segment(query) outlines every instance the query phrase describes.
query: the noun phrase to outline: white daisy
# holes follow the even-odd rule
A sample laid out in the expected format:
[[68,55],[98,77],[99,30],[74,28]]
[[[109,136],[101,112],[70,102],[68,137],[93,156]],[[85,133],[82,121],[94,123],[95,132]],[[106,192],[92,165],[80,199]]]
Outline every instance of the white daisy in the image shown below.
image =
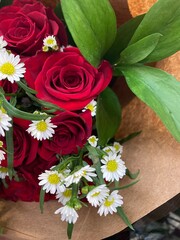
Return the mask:
[[24,74],[26,70],[24,67],[24,63],[20,63],[20,59],[19,55],[15,56],[14,54],[10,53],[10,54],[6,51],[0,51],[0,80],[6,79],[10,81],[12,83],[14,83],[14,81],[20,81],[20,78],[24,77]]
[[49,50],[49,48],[51,48],[55,50],[59,49],[58,48],[57,42],[55,38],[55,36],[51,35],[53,36],[49,36],[43,39],[43,43],[44,47],[43,45],[43,51],[45,51],[45,52]]
[[112,154],[116,153],[116,151],[114,147],[112,146],[107,146],[103,148],[103,151],[107,153],[108,155],[112,155]]
[[105,165],[101,166],[101,170],[103,174],[103,178],[107,181],[112,181],[116,180],[117,181],[123,177],[126,173],[126,167],[124,161],[121,160],[120,155],[117,155],[115,152],[114,154],[106,156],[103,156],[102,160],[101,158],[101,162]]
[[98,146],[97,145],[98,139],[95,135],[90,136],[88,139],[87,139],[89,144],[94,147]]
[[5,47],[7,46],[7,42],[3,39],[3,36],[0,36],[0,50],[1,50]]
[[118,153],[122,154],[123,150],[123,146],[118,142],[114,142],[113,146],[116,152],[117,153]]
[[[0,150],[0,163],[1,165],[1,161],[5,159],[5,154],[7,153],[2,150]],[[1,140],[0,142],[0,148],[4,147],[3,146],[3,142]]]
[[57,193],[65,191],[65,187],[63,183],[64,179],[64,177],[60,172],[59,174],[57,170],[53,171],[46,170],[45,172],[39,175],[38,179],[41,180],[39,183],[40,186],[43,186],[43,190],[45,190],[47,194],[49,191],[51,194],[55,194],[57,191]]
[[57,200],[58,198],[58,202],[62,203],[64,205],[71,199],[72,193],[72,189],[71,188],[67,188],[62,192],[57,193],[56,198]]
[[48,139],[53,136],[53,135],[55,132],[53,128],[54,128],[58,127],[52,123],[51,122],[51,117],[48,117],[46,120],[34,121],[32,121],[31,125],[30,123],[28,130],[27,128],[27,132],[31,134],[31,136],[37,139],[38,140],[43,140]]
[[0,166],[0,177],[1,179],[5,179],[6,176],[8,176],[8,168]]
[[105,217],[108,213],[113,214],[113,212],[117,212],[117,207],[118,207],[122,206],[123,202],[123,200],[121,199],[123,199],[121,195],[119,195],[117,190],[116,190],[112,192],[105,200],[100,207],[98,211],[98,213],[101,217],[104,213]]
[[101,185],[100,185],[94,188],[88,193],[86,197],[88,201],[92,206],[96,207],[100,205],[105,199],[109,194],[109,190],[110,191],[106,186],[107,185],[103,184]]
[[69,222],[67,223],[72,223],[74,224],[77,220],[79,216],[78,215],[76,211],[73,207],[66,205],[60,208],[55,211],[55,214],[59,214],[60,212],[61,216],[61,220],[64,221]]
[[9,126],[10,127],[13,125],[9,122],[12,120],[11,117],[9,117],[6,113],[6,112],[2,107],[0,110],[0,136],[1,134],[4,138],[5,134],[4,130],[7,131],[9,130]]
[[0,150],[0,163],[1,165],[1,161],[5,159],[5,156],[3,156],[7,153],[2,150]]
[[93,181],[92,177],[96,177],[97,175],[94,173],[92,172],[96,171],[96,169],[89,166],[89,165],[85,165],[87,166],[83,167],[77,171],[70,175],[66,178],[65,177],[65,181],[66,187],[69,187],[72,183],[76,183],[77,184],[83,176],[87,181],[91,182]]
[[91,112],[91,116],[95,116],[96,115],[97,101],[93,100],[88,104],[87,103],[87,107],[86,105],[85,108],[81,111],[85,112],[83,111],[90,110]]

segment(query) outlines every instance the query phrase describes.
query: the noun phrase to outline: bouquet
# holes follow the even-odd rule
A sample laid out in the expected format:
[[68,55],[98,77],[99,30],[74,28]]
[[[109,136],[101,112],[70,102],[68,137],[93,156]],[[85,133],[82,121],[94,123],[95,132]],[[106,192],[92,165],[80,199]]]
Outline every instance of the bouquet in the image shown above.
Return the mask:
[[52,1],[50,7],[43,5],[49,1],[25,0],[2,1],[5,6],[0,9],[0,139],[0,174],[1,182],[0,197],[8,200],[39,201],[42,212],[44,200],[57,199],[60,205],[54,214],[60,214],[61,220],[67,222],[67,236],[71,239],[74,225],[78,219],[78,209],[91,206],[97,208],[97,212],[100,216],[117,213],[128,226],[133,229],[131,224],[122,207],[123,203],[123,196],[118,191],[136,184],[138,180],[133,181],[127,185],[121,186],[121,179],[126,175],[133,179],[138,176],[139,171],[134,174],[129,171],[122,157],[123,148],[122,143],[140,133],[133,133],[124,139],[117,139],[115,135],[121,122],[121,106],[118,98],[112,89],[114,81],[120,81],[119,77],[123,76],[132,92],[154,110],[177,141],[180,141],[180,112],[176,109],[180,99],[180,83],[172,76],[161,70],[149,66],[147,64],[160,60],[177,52],[180,48],[179,38],[180,4],[175,0],[159,0],[147,13],[130,20],[117,29],[115,13],[108,0],[70,0]]

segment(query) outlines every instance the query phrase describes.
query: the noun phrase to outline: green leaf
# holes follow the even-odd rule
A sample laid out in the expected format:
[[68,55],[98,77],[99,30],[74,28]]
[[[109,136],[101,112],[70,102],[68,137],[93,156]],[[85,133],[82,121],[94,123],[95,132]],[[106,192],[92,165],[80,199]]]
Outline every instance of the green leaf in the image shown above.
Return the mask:
[[104,177],[103,179],[103,174],[101,170],[101,164],[100,159],[95,165],[96,172],[99,180],[100,184],[105,184]]
[[43,213],[44,203],[45,194],[45,190],[42,189],[44,188],[41,188],[40,192],[39,201],[40,206],[39,204],[41,212],[42,213]]
[[74,225],[73,223],[68,223],[67,232],[68,240],[71,240],[72,236],[73,229]]
[[136,179],[138,176],[140,172],[140,171],[139,169],[136,173],[132,173],[128,168],[126,171],[126,175],[131,179]]
[[[147,63],[150,62],[158,61],[172,55],[178,51],[180,50],[180,16],[179,17],[179,18],[174,19],[171,23],[167,25],[161,33],[163,34],[163,36],[158,43],[157,46],[153,52],[145,59],[142,61]],[[178,14],[180,15],[180,13]]]
[[120,29],[117,30],[117,34],[114,42],[112,46],[108,51],[105,56],[105,59],[109,60],[112,64],[117,62],[116,61],[120,58],[120,53],[127,47],[135,31],[142,20],[144,16],[145,15],[140,15],[134,18],[133,18],[118,28]]
[[120,60],[118,61],[118,65],[121,64],[134,64],[143,60],[144,59],[154,50],[158,43],[160,38],[162,35],[158,33],[154,33],[142,39],[131,45],[130,45],[121,52],[120,56]]
[[9,103],[1,92],[0,93],[0,101],[4,108],[8,113],[10,115],[14,117],[15,117],[28,120],[38,120],[36,121],[40,120],[45,119],[49,116],[47,115],[34,114],[22,111],[16,108]]
[[50,110],[50,113],[52,109],[52,112],[57,111],[63,111],[65,110],[56,105],[52,103],[48,102],[45,101],[37,98],[33,95],[30,93],[26,92],[26,93],[30,99],[37,103],[41,106]]
[[100,146],[104,146],[115,134],[119,126],[121,119],[121,109],[118,98],[117,97],[115,93],[108,87],[98,96],[97,103],[96,120],[96,124],[98,136],[99,141],[98,141]]
[[132,182],[129,184],[122,186],[117,186],[111,189],[112,191],[116,190],[120,190],[128,188],[134,185],[138,182],[139,182],[139,180],[135,180],[137,181]]
[[167,73],[159,69],[154,68],[146,66],[136,65],[138,66],[132,66],[130,67],[126,66],[120,68],[120,71],[122,71],[126,79],[128,85],[132,92],[136,95],[144,102],[154,110],[161,119],[164,124],[176,139],[176,140],[180,142],[180,109],[176,106],[180,106],[180,83],[174,77]]
[[130,134],[124,138],[120,139],[117,139],[117,141],[121,144],[122,144],[130,140],[139,135],[142,131],[137,131],[139,132],[135,132]]
[[58,18],[62,21],[64,21],[63,14],[60,2],[56,5],[56,6],[54,10],[54,12]]
[[145,59],[145,62],[151,62],[155,61],[160,60],[171,55],[179,50],[180,50],[180,40],[179,42],[180,36],[180,1],[174,0],[158,0],[149,11],[145,16],[140,24],[137,29],[130,42],[130,44],[134,43],[147,36],[158,32],[162,34],[163,36],[158,43],[156,47],[152,53]]
[[109,0],[103,0],[99,1],[95,0],[61,0],[62,9],[65,20],[68,26],[70,32],[77,46],[86,59],[94,66],[97,67],[99,64],[102,58],[106,52],[111,46],[115,38],[116,34],[116,17],[113,9],[110,4]]
[[10,5],[12,4],[13,0],[1,0],[0,3],[0,8],[5,6]]
[[25,84],[21,81],[18,81],[17,83],[20,88],[21,88],[26,92],[34,94],[37,94],[37,92],[33,89],[30,88]]
[[124,222],[130,229],[134,230],[134,229],[130,221],[126,215],[122,207],[117,207],[117,212],[120,217],[121,217]]

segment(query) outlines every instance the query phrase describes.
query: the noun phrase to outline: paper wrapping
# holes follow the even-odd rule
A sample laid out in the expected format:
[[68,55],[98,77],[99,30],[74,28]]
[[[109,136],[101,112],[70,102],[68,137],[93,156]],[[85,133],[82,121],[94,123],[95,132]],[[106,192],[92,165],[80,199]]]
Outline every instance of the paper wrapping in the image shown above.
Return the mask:
[[[180,173],[180,163],[179,159],[180,153],[180,146],[162,124],[160,120],[151,109],[131,94],[126,96],[122,90],[127,88],[123,81],[115,82],[115,88],[121,100],[122,93],[127,97],[123,104],[123,121],[116,137],[122,137],[134,132],[141,130],[143,132],[138,136],[124,144],[124,149],[123,158],[128,168],[132,171],[136,171],[140,168],[139,182],[130,188],[119,191],[124,199],[124,210],[128,216],[132,223],[138,220],[170,199],[179,193],[180,187],[179,177]],[[1,240],[31,240],[35,239],[42,240],[66,240],[66,223],[60,221],[60,217],[53,212],[61,206],[55,201],[46,202],[44,206],[44,213],[41,215],[38,203],[14,202],[0,200],[0,226],[4,227],[5,234],[0,237]],[[97,208],[87,208],[83,207],[80,211],[80,216],[74,228],[73,236],[72,240],[80,240],[84,239],[89,240],[100,240],[121,231],[126,227],[122,220],[115,213],[113,216],[101,217],[97,215]],[[179,61],[180,63],[180,52],[169,58],[157,63],[157,67],[161,68],[177,77],[180,81]],[[123,1],[113,0],[112,3],[114,7],[121,3],[126,3]],[[121,185],[131,182],[127,177],[121,183]],[[122,86],[122,87],[118,92],[117,88]],[[120,21],[125,21],[121,17]],[[143,2],[147,4],[148,0]],[[127,18],[130,16],[127,13]]]
[[157,2],[157,0],[127,0],[130,12],[133,17],[146,13],[149,9],[149,8],[153,6],[153,4]]

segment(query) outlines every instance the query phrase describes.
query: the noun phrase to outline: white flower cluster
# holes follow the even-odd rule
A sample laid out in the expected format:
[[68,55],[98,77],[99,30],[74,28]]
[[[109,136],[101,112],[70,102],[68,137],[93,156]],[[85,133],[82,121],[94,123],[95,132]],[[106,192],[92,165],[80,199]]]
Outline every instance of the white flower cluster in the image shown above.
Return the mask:
[[[110,146],[107,146],[101,150],[98,144],[98,138],[93,135],[88,140],[89,145],[94,148],[96,148],[103,153],[104,153],[99,160],[101,162],[101,166],[99,169],[104,180],[104,183],[98,182],[99,176],[95,165],[89,166],[91,165],[79,166],[72,170],[69,169],[69,165],[66,165],[66,169],[59,170],[61,168],[56,167],[46,171],[39,176],[39,184],[46,193],[56,194],[56,198],[63,206],[56,210],[55,214],[61,214],[61,220],[70,223],[75,223],[79,217],[77,211],[82,207],[80,199],[86,197],[87,201],[94,207],[99,207],[97,212],[100,216],[110,214],[116,213],[118,207],[122,206],[123,202],[123,198],[119,194],[117,190],[111,191],[105,183],[105,181],[109,182],[118,181],[126,174],[126,168],[124,163],[121,158],[122,150],[122,146],[117,142]],[[74,190],[74,185],[76,187]]]
[[3,36],[0,36],[0,80],[7,80],[13,83],[17,81],[20,81],[20,78],[23,78],[26,70],[23,63],[20,62],[20,58],[19,55],[15,55],[11,53],[7,50],[4,48],[7,46],[7,42],[3,39]]
[[55,36],[51,35],[52,36],[47,36],[47,37],[43,39],[43,45],[42,50],[45,52],[49,52],[47,51],[52,50],[56,51],[58,50],[58,46]]
[[92,117],[96,116],[97,101],[96,100],[92,100],[89,104],[88,103],[82,111],[83,112],[87,111],[85,110],[90,110],[91,114]]

